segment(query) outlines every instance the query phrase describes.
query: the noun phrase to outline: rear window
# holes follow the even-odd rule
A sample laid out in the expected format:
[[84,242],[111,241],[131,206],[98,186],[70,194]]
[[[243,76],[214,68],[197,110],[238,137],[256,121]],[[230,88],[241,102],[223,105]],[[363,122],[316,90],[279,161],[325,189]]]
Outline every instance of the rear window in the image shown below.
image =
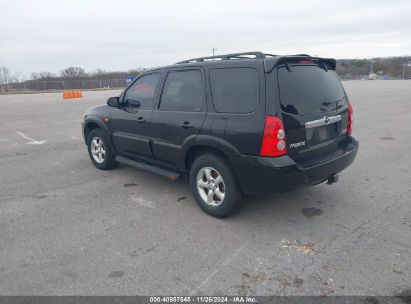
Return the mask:
[[226,113],[248,113],[253,111],[257,108],[259,101],[259,87],[258,70],[251,68],[229,68],[225,69],[214,69],[210,71],[210,78],[213,102],[216,111]]
[[283,111],[293,114],[302,115],[318,113],[334,110],[345,104],[345,95],[340,82],[333,70],[326,70],[316,65],[289,65],[291,72],[285,67],[278,68],[278,81],[279,85],[281,106]]

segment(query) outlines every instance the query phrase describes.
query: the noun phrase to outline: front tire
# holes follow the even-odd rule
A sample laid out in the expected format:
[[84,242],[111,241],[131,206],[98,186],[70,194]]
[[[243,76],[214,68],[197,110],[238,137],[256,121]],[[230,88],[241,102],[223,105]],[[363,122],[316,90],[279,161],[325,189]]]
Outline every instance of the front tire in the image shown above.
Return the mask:
[[239,188],[233,172],[224,159],[212,154],[202,154],[193,163],[190,170],[190,185],[195,199],[199,206],[207,213],[215,217],[223,218],[231,214],[238,207],[241,196],[241,192]]
[[106,134],[100,129],[95,129],[90,132],[88,137],[87,144],[89,155],[91,160],[95,166],[99,169],[104,170],[108,170],[114,168],[117,164],[115,157],[111,150]]

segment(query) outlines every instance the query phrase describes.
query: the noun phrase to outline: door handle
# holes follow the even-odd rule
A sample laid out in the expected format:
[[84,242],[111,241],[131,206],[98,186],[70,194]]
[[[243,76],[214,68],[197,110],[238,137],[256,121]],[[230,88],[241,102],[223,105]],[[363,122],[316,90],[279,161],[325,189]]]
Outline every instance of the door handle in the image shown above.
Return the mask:
[[189,123],[191,122],[185,121],[179,125],[181,126],[181,127],[185,129],[194,128],[194,126]]
[[145,123],[146,119],[145,121],[144,117],[140,117],[137,119],[137,123],[141,123],[139,124],[144,123]]

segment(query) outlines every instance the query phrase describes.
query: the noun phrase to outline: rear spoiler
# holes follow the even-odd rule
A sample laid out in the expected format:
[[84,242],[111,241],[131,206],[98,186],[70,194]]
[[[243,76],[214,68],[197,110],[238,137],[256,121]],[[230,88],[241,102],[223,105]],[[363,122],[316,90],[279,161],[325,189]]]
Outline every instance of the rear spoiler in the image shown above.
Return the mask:
[[336,68],[336,60],[331,58],[312,57],[308,55],[304,54],[298,54],[300,55],[284,56],[269,57],[265,59],[264,60],[264,68],[266,73],[267,73],[271,72],[274,68],[275,67],[288,61],[293,61],[301,59],[310,60],[316,63],[323,63],[327,64],[330,69],[335,70]]

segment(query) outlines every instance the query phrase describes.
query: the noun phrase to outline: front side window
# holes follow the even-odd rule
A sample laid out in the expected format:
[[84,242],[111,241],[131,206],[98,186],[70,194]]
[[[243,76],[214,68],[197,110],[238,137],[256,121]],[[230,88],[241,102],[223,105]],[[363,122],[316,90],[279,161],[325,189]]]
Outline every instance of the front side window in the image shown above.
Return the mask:
[[161,74],[157,73],[146,75],[141,77],[128,88],[125,94],[124,101],[130,100],[139,101],[141,105],[140,108],[143,109],[152,109],[156,88],[160,78]]
[[200,70],[187,70],[185,71],[173,71],[169,73],[166,80],[161,98],[160,105],[160,110],[177,111],[198,111],[201,109],[203,98],[201,75]]

